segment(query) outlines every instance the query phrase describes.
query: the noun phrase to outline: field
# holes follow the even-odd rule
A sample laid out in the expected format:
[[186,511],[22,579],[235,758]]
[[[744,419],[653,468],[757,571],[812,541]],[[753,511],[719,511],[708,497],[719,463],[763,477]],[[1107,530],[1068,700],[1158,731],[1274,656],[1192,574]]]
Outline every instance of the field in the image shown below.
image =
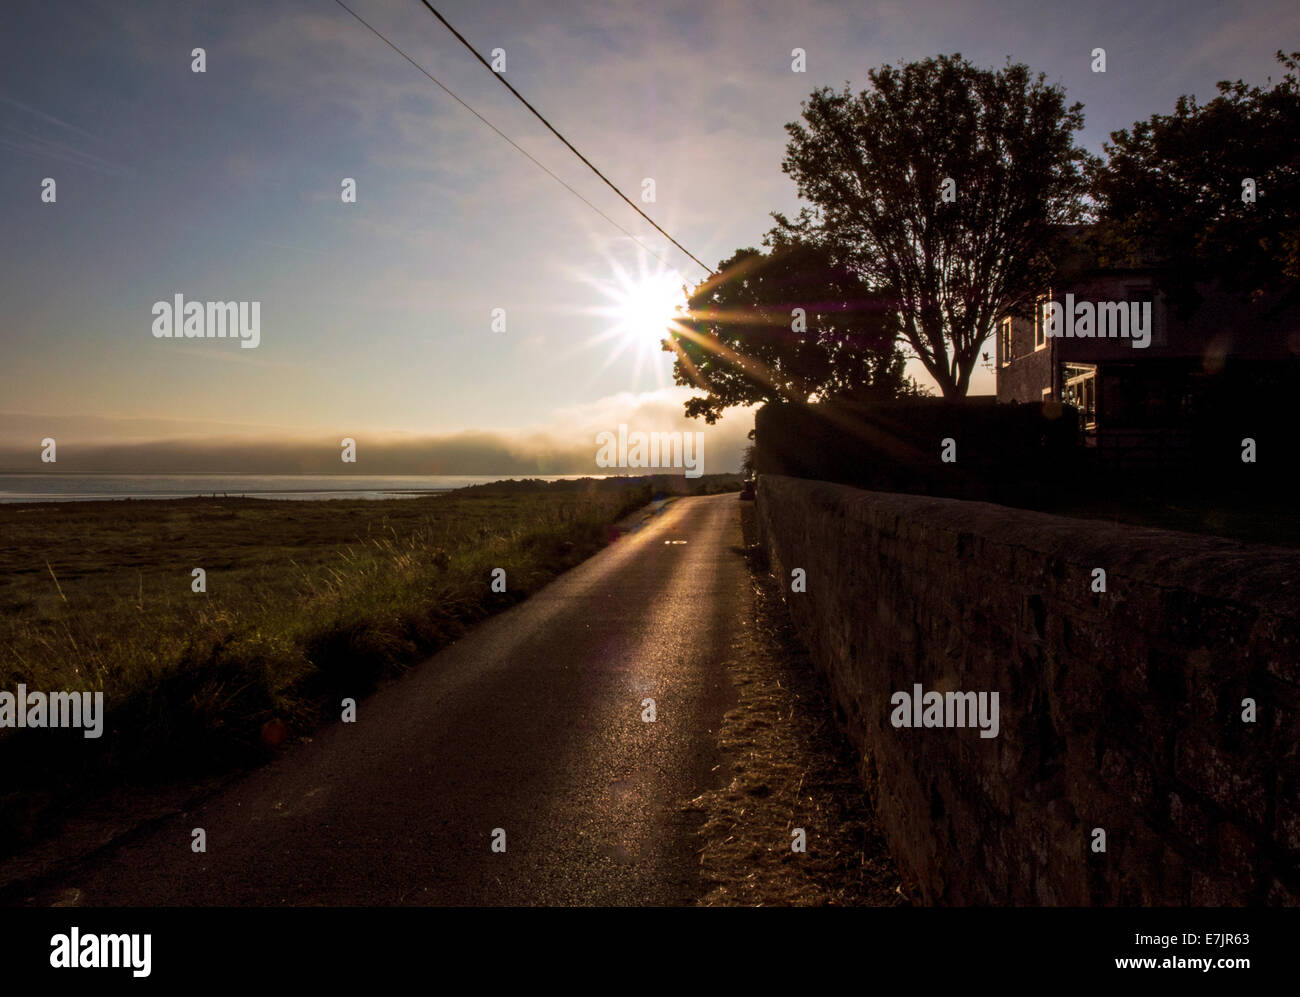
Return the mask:
[[[651,484],[632,480],[479,488],[428,498],[387,501],[336,500],[315,502],[221,499],[0,505],[0,690],[103,690],[105,701],[105,735],[96,741],[72,731],[0,731],[0,762],[7,774],[0,792],[0,850],[32,838],[59,801],[114,782],[196,776],[260,759],[284,740],[338,715],[343,697],[360,699],[380,682],[459,636],[476,621],[527,596],[607,543],[613,523],[651,500]],[[491,591],[495,567],[506,572],[506,592]],[[206,571],[206,592],[193,592],[195,567]]]

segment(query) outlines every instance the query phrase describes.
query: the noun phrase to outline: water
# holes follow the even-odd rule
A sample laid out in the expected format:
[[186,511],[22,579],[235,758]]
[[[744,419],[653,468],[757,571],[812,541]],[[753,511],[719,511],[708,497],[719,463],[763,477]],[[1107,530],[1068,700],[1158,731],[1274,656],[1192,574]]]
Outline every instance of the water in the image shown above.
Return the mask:
[[[291,475],[211,474],[92,474],[30,473],[26,474],[0,474],[0,503],[43,501],[78,501],[124,499],[160,499],[220,495],[291,500],[342,499],[369,499],[374,500],[410,498],[445,492],[458,488],[508,479],[511,475]],[[581,475],[513,475],[550,481],[585,477]]]

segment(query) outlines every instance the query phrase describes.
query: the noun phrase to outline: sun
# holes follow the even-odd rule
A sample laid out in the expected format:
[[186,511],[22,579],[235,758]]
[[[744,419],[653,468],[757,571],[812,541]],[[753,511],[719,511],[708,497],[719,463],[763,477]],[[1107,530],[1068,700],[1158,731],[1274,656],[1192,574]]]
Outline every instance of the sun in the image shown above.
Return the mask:
[[651,269],[642,260],[638,272],[632,273],[620,266],[614,266],[612,278],[597,283],[597,287],[608,303],[593,310],[611,322],[599,338],[613,340],[620,346],[632,349],[639,353],[644,350],[659,351],[661,342],[666,336],[680,308],[687,303],[683,289],[684,280],[676,271],[661,266]]
[[679,278],[667,273],[655,273],[644,276],[621,291],[612,308],[618,329],[636,346],[648,343],[657,349],[661,340],[665,338],[679,306],[686,304]]
[[600,331],[591,339],[592,344],[609,343],[612,349],[601,369],[605,368],[625,353],[631,353],[635,362],[634,377],[638,378],[644,365],[653,368],[662,388],[666,366],[662,345],[687,304],[685,290],[686,280],[678,271],[661,263],[650,267],[643,253],[632,270],[610,258],[610,276],[603,278],[584,278],[604,300],[602,304],[582,310],[602,318]]

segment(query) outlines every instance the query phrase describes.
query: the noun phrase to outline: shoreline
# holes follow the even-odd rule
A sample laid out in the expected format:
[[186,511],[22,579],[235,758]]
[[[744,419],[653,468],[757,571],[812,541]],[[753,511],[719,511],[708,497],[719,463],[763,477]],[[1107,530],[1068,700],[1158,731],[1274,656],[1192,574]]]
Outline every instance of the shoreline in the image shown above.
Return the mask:
[[[548,475],[539,477],[491,475],[373,474],[335,473],[269,474],[212,472],[154,473],[128,474],[109,472],[24,471],[20,472],[0,472],[0,505],[38,505],[69,502],[210,500],[329,501],[341,500],[386,501],[444,495],[467,488],[496,485],[519,487],[524,483],[619,480],[647,477],[642,475]],[[21,483],[4,479],[22,479],[22,485],[33,479],[51,479],[66,484],[83,480],[88,487],[70,491],[32,491],[3,486]],[[94,489],[94,484],[115,482],[140,486],[119,491]],[[172,487],[150,488],[152,482],[171,483]],[[213,487],[215,482],[228,487]]]

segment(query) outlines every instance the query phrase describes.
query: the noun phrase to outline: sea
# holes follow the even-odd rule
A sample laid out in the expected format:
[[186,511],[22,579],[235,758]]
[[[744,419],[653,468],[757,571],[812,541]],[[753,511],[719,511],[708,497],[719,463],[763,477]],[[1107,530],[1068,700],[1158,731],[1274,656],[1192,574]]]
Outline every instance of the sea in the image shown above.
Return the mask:
[[585,475],[398,475],[380,476],[344,475],[266,475],[244,474],[67,474],[52,473],[0,474],[0,503],[129,499],[166,499],[196,497],[239,497],[288,500],[353,499],[380,500],[410,498],[442,493],[471,485],[520,478],[532,478],[549,481],[581,478]]

